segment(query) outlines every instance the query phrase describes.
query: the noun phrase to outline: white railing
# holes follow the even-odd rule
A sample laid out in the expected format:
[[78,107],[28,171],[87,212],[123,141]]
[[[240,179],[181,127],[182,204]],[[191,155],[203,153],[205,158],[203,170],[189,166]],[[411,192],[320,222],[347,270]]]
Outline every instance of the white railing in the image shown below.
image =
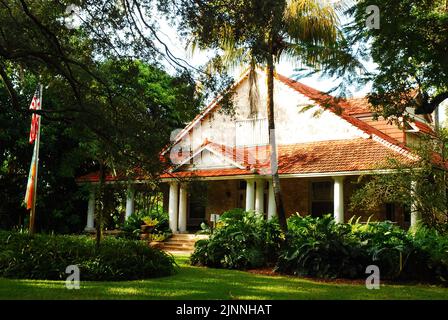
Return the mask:
[[266,117],[261,119],[255,119],[237,120],[235,126],[236,146],[246,146],[261,145],[265,145],[269,143],[268,124]]

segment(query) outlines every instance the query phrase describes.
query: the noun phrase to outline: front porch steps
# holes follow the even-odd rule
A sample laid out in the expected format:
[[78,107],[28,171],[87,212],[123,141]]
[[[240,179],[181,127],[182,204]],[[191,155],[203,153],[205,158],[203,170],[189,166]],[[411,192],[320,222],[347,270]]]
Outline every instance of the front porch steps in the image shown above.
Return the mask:
[[194,246],[196,242],[201,239],[207,239],[208,235],[183,234],[175,234],[168,239],[162,242],[151,242],[150,245],[154,247],[160,248],[160,249],[170,253],[175,253],[190,254],[194,252]]

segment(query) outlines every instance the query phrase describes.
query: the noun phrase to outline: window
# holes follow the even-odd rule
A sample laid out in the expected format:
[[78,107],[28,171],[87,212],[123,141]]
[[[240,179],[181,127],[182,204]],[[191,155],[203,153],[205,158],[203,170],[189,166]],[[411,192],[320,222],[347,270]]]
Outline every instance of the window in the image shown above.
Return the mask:
[[323,181],[319,182],[311,182],[311,215],[315,217],[320,217],[326,214],[333,214],[334,207],[333,206],[333,183],[328,181]]

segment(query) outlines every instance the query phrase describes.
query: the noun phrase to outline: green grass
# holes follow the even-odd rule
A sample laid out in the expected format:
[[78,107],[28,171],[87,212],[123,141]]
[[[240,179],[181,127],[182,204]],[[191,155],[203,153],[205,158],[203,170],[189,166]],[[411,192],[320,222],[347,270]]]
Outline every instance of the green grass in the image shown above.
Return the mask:
[[64,281],[24,280],[0,279],[0,299],[431,299],[448,299],[448,288],[426,285],[382,285],[380,290],[367,290],[364,285],[324,283],[292,277],[255,275],[247,272],[195,267],[188,265],[186,256],[177,256],[176,260],[180,267],[176,275],[168,277],[138,281],[118,282],[82,282],[82,274],[80,290],[66,290]]

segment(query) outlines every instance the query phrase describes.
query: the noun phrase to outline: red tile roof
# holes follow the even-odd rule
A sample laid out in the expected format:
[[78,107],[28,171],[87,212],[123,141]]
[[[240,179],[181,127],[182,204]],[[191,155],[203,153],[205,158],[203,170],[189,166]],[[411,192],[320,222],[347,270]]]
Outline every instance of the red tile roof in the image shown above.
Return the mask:
[[371,106],[368,101],[368,98],[364,97],[360,97],[362,98],[351,98],[347,99],[348,104],[348,108],[345,109],[346,113],[350,115],[358,115],[363,114],[372,113],[372,109]]
[[[135,171],[132,176],[127,176],[121,173],[114,174],[110,172],[107,172],[105,177],[105,181],[125,181],[129,179],[134,181],[143,180],[149,180],[152,178],[148,175],[145,175],[141,169],[135,169]],[[99,182],[99,171],[96,171],[76,178],[76,182],[80,183],[89,182]]]
[[[388,158],[394,158],[405,164],[411,164],[415,161],[409,154],[401,154],[372,139],[357,138],[357,139],[313,142],[289,145],[282,145],[278,147],[279,174],[301,174],[339,172],[364,171],[382,169],[391,169],[390,164],[386,162]],[[261,174],[266,175],[270,174],[270,145],[264,146],[237,148],[233,148],[207,141],[207,145],[231,160],[243,165],[245,169],[233,168],[203,169],[168,172],[161,175],[161,179],[173,178],[218,177]],[[98,182],[98,173],[93,173],[79,178],[77,182]],[[108,175],[107,181],[123,180],[123,177]],[[136,177],[135,180],[144,180],[146,177]]]
[[[386,158],[394,158],[405,164],[410,164],[414,162],[411,156],[398,153],[378,142],[371,139],[360,138],[351,140],[323,141],[288,145],[282,145],[278,147],[279,174],[301,174],[314,173],[337,172],[363,171],[381,169],[391,169],[390,165]],[[162,178],[179,177],[207,177],[241,175],[258,174],[270,174],[270,146],[235,148],[227,147],[209,142],[211,146],[233,161],[244,164],[247,169],[203,169],[192,171],[180,171],[162,175]]]
[[319,91],[301,83],[281,75],[277,73],[276,78],[286,85],[313,100],[326,109],[338,115],[349,123],[368,134],[369,135],[375,135],[382,140],[392,145],[394,145],[407,151],[409,151],[409,149],[395,139],[361,120],[348,114],[345,110],[351,110],[351,105],[342,99],[338,99],[327,94]]

